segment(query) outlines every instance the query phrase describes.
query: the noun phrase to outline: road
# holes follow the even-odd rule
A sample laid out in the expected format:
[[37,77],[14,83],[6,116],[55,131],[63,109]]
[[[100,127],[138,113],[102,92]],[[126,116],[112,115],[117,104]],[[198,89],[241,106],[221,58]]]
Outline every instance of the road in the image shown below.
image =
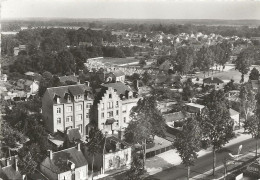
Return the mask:
[[[255,149],[255,140],[251,139],[243,141],[242,141],[238,143],[222,149],[218,152],[216,153],[217,163],[216,161],[216,166],[222,165],[225,158],[228,157],[228,153],[237,154],[238,149],[239,145],[243,144],[243,147],[241,153],[244,154],[248,153],[250,151],[254,151]],[[186,180],[187,170],[184,165],[179,165],[162,171],[152,176],[147,177],[146,179],[149,180]],[[191,167],[191,172],[190,177],[192,177],[212,169],[213,160],[212,153],[211,153],[201,157],[196,160],[195,164],[196,165]]]

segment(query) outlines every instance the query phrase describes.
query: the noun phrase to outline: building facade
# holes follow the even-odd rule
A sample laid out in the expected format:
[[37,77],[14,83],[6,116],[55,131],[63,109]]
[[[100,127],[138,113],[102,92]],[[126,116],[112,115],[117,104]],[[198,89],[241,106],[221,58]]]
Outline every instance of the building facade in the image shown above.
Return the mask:
[[93,103],[93,97],[92,93],[91,88],[86,85],[83,84],[79,85],[74,85],[57,87],[47,88],[47,89],[42,99],[42,111],[44,123],[47,130],[52,133],[59,131],[63,132],[67,129],[74,128],[78,128],[82,136],[88,134],[88,126],[90,121],[89,119],[90,109]]
[[119,132],[124,131],[130,121],[130,114],[132,107],[136,106],[139,99],[137,92],[135,92],[128,86],[121,82],[117,82],[115,83],[103,84],[102,88],[98,94],[98,96],[94,105],[96,117],[94,120],[100,130],[105,133],[112,134]]

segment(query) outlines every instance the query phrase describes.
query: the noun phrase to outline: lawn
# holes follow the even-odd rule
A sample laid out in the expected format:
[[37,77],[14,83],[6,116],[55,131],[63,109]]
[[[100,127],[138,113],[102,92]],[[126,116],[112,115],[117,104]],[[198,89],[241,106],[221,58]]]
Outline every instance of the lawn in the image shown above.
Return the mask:
[[[237,70],[234,69],[236,68],[231,68],[233,69],[230,69],[226,71],[214,71],[212,75],[212,72],[209,73],[209,75],[208,77],[208,72],[206,72],[205,76],[206,78],[209,77],[217,77],[221,79],[225,82],[227,82],[231,80],[232,78],[235,82],[239,83],[241,79],[241,73]],[[204,74],[202,72],[200,73],[195,75],[195,77],[204,78]],[[244,82],[247,82],[249,77],[250,72],[247,72],[249,73],[244,76]],[[254,67],[250,67],[250,71],[252,68]],[[259,67],[255,67],[258,69],[259,69]]]
[[128,58],[104,58],[100,60],[100,61],[104,63],[108,63],[118,65],[130,63],[137,62],[139,62],[139,60],[131,57],[126,57]]

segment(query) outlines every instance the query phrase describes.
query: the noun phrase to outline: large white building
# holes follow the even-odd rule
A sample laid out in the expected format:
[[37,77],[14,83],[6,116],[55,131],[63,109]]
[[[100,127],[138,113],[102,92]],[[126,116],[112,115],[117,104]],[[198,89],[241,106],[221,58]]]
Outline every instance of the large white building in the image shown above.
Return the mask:
[[137,92],[135,92],[128,86],[121,82],[103,84],[101,89],[98,90],[97,96],[94,103],[94,106],[96,118],[93,119],[98,128],[104,132],[108,132],[106,133],[113,134],[119,132],[124,131],[128,124],[130,120],[130,114],[132,107],[136,106],[139,99]]
[[88,134],[88,126],[90,121],[89,119],[90,109],[93,103],[93,97],[92,93],[91,88],[83,84],[79,85],[74,85],[57,87],[47,88],[47,89],[42,99],[42,111],[44,123],[47,130],[52,133],[59,131],[63,132],[67,129],[72,128],[79,128],[80,132],[82,136]]

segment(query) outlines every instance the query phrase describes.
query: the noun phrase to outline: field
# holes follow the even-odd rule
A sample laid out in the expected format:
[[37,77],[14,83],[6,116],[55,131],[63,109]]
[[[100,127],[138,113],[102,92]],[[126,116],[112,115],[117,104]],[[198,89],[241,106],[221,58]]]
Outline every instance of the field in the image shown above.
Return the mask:
[[138,59],[132,58],[104,58],[100,60],[101,62],[106,63],[117,65],[121,65],[131,63],[136,63],[134,62],[138,63],[139,62]]
[[[235,82],[239,83],[241,79],[241,73],[237,70],[235,70],[235,67],[228,67],[226,68],[230,70],[224,71],[214,71],[212,75],[212,72],[209,73],[209,77],[207,72],[205,78],[210,77],[217,77],[221,79],[225,82],[227,82],[231,80],[232,78]],[[248,80],[249,74],[250,72],[244,76],[244,82],[247,82]],[[202,73],[200,73],[195,76],[195,77],[204,78],[204,74]],[[259,67],[260,66],[256,67],[259,71]],[[250,69],[251,70],[253,67],[250,68]]]

